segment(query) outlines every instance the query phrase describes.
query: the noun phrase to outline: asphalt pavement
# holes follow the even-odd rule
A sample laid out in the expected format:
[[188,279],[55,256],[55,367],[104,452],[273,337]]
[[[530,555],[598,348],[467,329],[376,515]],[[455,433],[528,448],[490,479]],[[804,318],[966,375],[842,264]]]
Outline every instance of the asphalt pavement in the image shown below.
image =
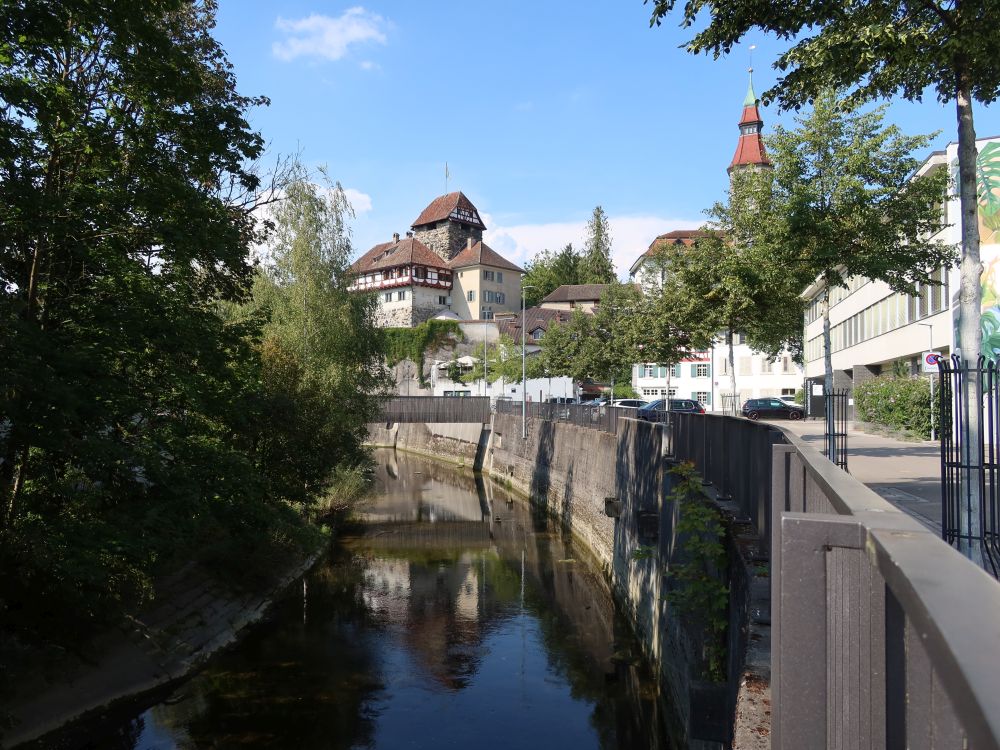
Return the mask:
[[[849,473],[888,501],[916,518],[937,533],[941,534],[941,464],[939,443],[932,441],[911,442],[857,431],[849,422],[847,442]],[[824,422],[818,420],[799,421],[777,420],[772,422],[799,436],[812,447],[823,453]]]

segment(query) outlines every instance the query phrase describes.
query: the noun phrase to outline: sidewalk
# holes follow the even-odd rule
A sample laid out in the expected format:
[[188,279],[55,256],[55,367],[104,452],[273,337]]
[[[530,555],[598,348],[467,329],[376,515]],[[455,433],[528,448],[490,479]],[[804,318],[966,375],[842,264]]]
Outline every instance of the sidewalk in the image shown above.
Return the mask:
[[[847,442],[849,473],[891,503],[914,517],[939,535],[941,534],[941,469],[939,443],[930,441],[909,442],[857,431],[849,423]],[[791,421],[779,420],[772,423],[800,437],[812,447],[823,453],[824,422],[818,420]]]

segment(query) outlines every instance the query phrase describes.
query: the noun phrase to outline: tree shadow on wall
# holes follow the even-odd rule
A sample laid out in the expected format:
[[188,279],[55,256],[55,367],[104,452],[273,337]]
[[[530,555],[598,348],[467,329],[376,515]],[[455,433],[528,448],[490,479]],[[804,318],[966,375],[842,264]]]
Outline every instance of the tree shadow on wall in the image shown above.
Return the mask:
[[551,462],[554,451],[554,424],[546,420],[536,420],[538,426],[532,474],[529,490],[531,499],[547,510],[549,503],[548,495],[551,484]]

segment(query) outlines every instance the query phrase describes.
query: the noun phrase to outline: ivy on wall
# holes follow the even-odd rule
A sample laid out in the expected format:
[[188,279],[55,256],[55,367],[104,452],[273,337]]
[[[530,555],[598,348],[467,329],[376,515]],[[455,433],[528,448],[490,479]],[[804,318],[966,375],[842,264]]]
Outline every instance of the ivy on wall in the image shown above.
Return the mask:
[[405,360],[409,360],[418,365],[419,377],[422,386],[426,386],[422,365],[426,352],[463,338],[459,323],[449,320],[429,320],[411,328],[390,328],[384,329],[387,363],[390,368]]
[[[727,679],[726,668],[729,590],[727,585],[728,557],[724,543],[725,527],[720,511],[712,504],[692,463],[684,461],[669,471],[674,477],[672,490],[666,498],[669,503],[677,503],[679,507],[675,531],[677,536],[676,559],[663,571],[671,583],[667,597],[679,615],[702,632],[703,666],[705,679],[722,683]],[[656,548],[643,546],[633,553],[633,559],[656,558]]]

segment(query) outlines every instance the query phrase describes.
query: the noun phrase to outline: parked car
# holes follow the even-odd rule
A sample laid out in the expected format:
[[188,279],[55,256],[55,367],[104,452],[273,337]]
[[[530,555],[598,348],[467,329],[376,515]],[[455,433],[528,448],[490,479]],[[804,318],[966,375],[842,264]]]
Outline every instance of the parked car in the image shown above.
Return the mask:
[[749,399],[743,404],[742,411],[743,416],[753,420],[762,419],[776,419],[785,418],[793,420],[801,419],[804,414],[803,407],[797,404],[791,405],[776,397]]
[[[637,416],[648,421],[662,421],[662,415],[668,411],[666,399],[659,399],[648,403],[641,407],[637,411]],[[692,399],[669,399],[669,411],[672,412],[705,414],[704,406]]]
[[646,405],[645,401],[641,399],[618,399],[613,402],[613,406],[623,408],[630,408],[637,409]]
[[804,408],[802,404],[796,401],[794,396],[777,396],[778,399],[792,407],[802,409]]

